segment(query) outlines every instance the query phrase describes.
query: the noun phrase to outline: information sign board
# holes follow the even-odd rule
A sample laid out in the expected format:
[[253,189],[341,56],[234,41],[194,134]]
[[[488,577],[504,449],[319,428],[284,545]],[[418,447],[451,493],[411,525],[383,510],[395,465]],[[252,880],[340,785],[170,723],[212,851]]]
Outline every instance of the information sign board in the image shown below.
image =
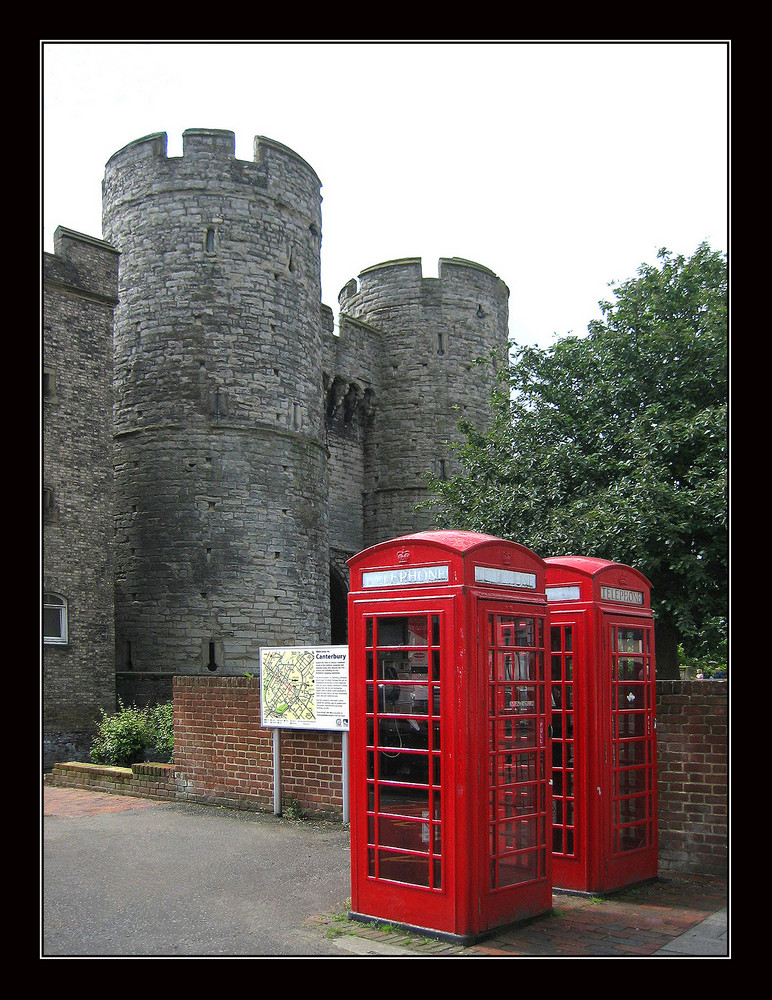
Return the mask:
[[261,725],[273,728],[300,728],[349,732],[349,665],[348,646],[344,646],[266,647],[260,649]]

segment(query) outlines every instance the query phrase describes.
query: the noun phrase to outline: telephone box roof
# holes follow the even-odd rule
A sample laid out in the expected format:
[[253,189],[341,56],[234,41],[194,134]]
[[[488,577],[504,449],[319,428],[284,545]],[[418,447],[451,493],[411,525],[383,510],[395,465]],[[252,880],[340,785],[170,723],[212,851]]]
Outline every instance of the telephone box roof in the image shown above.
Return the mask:
[[377,543],[348,560],[350,565],[354,560],[358,560],[366,553],[371,554],[383,549],[389,548],[395,545],[405,545],[411,543],[430,545],[462,554],[482,546],[494,543],[511,546],[528,551],[527,547],[511,541],[486,534],[461,530],[427,530],[397,537]]
[[578,571],[592,578],[601,572],[612,569],[618,569],[634,573],[650,585],[646,577],[638,570],[631,566],[613,561],[595,557],[577,556],[546,557],[544,561],[547,567],[558,566]]

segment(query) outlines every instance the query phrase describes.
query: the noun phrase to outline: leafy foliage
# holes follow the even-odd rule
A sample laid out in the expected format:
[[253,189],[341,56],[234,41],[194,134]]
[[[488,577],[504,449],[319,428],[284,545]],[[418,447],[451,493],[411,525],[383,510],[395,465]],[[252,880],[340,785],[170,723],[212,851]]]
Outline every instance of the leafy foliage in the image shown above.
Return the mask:
[[432,480],[439,523],[514,539],[543,555],[591,555],[634,565],[652,581],[656,612],[665,633],[671,628],[673,661],[679,637],[698,655],[725,638],[728,565],[728,469],[727,438],[728,364],[727,275],[725,258],[703,243],[689,260],[661,249],[659,267],[641,265],[635,278],[613,286],[616,302],[600,302],[603,319],[590,322],[587,336],[562,338],[547,350],[528,346],[515,351],[509,371],[501,372],[493,400],[493,425],[484,433],[462,424],[465,441],[458,447],[462,474],[447,481]]
[[687,656],[682,645],[678,645],[679,666],[685,668],[688,676],[697,676],[701,673],[704,679],[728,679],[728,651],[727,644],[724,645],[706,656]]
[[119,699],[119,712],[109,715],[103,710],[98,733],[93,742],[90,754],[92,763],[127,767],[134,763],[148,759],[149,754],[156,762],[171,762],[173,758],[173,703],[148,706],[141,709],[134,706],[126,707]]
[[174,753],[173,702],[170,702],[147,707],[146,711],[148,722],[148,728],[150,739],[148,747],[153,753],[153,759],[157,762],[172,762]]

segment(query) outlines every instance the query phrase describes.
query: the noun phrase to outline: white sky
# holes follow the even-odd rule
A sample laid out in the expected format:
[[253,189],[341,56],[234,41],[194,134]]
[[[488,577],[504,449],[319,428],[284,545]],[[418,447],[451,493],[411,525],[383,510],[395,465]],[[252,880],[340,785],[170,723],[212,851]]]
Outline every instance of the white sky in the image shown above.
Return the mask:
[[152,132],[167,132],[169,156],[182,155],[182,132],[189,128],[231,129],[236,135],[236,156],[251,161],[254,135],[265,135],[290,147],[309,162],[323,182],[322,298],[337,316],[339,289],[368,266],[399,257],[422,257],[424,275],[436,276],[438,258],[457,256],[473,260],[494,270],[510,287],[510,336],[519,343],[550,345],[554,335],[584,334],[590,320],[601,317],[597,301],[612,297],[609,282],[633,277],[642,262],[655,264],[660,246],[690,256],[703,240],[716,251],[728,251],[729,49],[727,42],[395,42],[290,40],[245,42],[41,42],[41,219],[44,250],[51,251],[57,225],[101,237],[101,184],[107,159],[126,144]]

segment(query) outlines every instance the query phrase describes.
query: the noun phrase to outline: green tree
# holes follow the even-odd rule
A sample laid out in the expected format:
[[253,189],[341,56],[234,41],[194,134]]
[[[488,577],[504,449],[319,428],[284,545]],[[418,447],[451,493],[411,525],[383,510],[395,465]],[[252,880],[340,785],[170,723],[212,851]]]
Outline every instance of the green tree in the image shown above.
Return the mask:
[[509,371],[502,372],[493,399],[493,424],[484,434],[463,423],[464,440],[459,447],[460,475],[446,481],[432,481],[438,524],[481,531],[516,540],[542,555],[592,555],[633,565],[651,579],[657,630],[658,670],[661,677],[678,677],[677,644],[698,656],[726,641],[728,576],[728,467],[727,444],[728,358],[727,270],[725,257],[702,243],[690,259],[660,250],[658,267],[642,264],[634,278],[612,286],[615,302],[601,301],[602,320],[591,321],[586,337],[568,336],[547,349],[525,347],[515,350]]

